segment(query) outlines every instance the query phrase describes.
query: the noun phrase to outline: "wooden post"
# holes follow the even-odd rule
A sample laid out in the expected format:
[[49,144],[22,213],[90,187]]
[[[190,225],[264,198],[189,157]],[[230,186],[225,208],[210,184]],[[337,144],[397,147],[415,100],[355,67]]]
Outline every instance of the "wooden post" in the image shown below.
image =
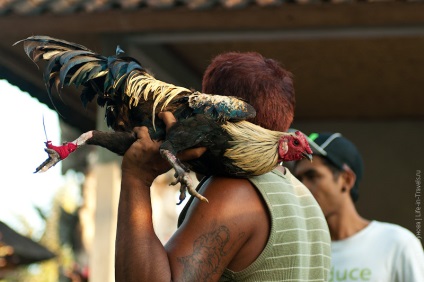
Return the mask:
[[[90,271],[90,282],[110,282],[115,281],[114,276],[114,266],[115,244],[118,202],[119,198],[121,174],[120,169],[120,157],[110,152],[103,148],[97,147],[98,160],[92,168],[90,173],[92,177],[92,186],[95,190],[94,235],[91,247],[89,259]],[[99,109],[97,116],[98,130],[108,130],[105,125],[104,120],[104,109]]]

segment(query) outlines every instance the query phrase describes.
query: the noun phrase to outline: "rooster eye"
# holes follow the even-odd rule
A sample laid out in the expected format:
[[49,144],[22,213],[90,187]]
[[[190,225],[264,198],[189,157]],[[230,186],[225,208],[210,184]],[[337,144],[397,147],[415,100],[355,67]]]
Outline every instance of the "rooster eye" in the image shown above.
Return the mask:
[[298,146],[300,143],[296,138],[293,142],[294,144],[294,145]]

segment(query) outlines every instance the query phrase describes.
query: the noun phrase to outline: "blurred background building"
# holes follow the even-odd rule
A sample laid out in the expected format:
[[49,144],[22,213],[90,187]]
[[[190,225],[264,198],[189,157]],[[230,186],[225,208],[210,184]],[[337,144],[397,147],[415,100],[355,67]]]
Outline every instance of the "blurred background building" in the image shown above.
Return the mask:
[[16,268],[22,265],[27,265],[38,262],[51,259],[56,255],[46,248],[29,238],[20,234],[4,223],[0,221],[0,279],[6,276]]
[[[0,4],[0,76],[54,109],[42,81],[42,74],[26,56],[21,46],[11,46],[14,42],[32,35],[47,35],[82,44],[95,51],[105,54],[114,54],[117,45],[137,59],[159,79],[182,86],[201,90],[202,73],[213,56],[225,51],[256,51],[279,61],[294,74],[297,102],[294,127],[308,133],[315,131],[339,131],[356,143],[363,155],[365,163],[365,175],[360,189],[359,212],[369,218],[397,223],[416,233],[416,173],[424,170],[424,115],[424,0],[403,1],[389,0],[374,1],[340,0],[329,1],[315,0],[282,1],[278,0],[187,0],[183,1],[161,0],[39,0],[35,1],[3,0]],[[78,260],[84,267],[89,265],[90,281],[113,281],[113,264],[116,209],[119,194],[120,158],[100,148],[87,147],[70,156],[61,166],[64,174],[69,168],[83,173],[85,177],[82,187],[84,202],[77,212],[81,243],[78,248],[83,254]],[[84,110],[73,88],[61,98],[55,96],[53,102],[61,114],[62,141],[74,140],[81,133],[95,128],[104,129],[103,112],[93,104]],[[176,227],[176,189],[162,184],[169,183],[171,174],[158,179],[154,195],[157,232],[165,242]]]

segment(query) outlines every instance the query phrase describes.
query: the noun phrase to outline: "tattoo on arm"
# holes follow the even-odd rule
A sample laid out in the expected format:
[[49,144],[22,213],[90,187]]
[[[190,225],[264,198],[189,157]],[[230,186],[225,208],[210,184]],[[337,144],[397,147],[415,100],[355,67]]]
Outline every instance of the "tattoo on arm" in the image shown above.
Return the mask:
[[222,258],[225,257],[234,246],[236,242],[240,240],[244,235],[244,233],[240,233],[236,241],[230,245],[228,244],[230,240],[230,231],[226,226],[222,225],[217,228],[215,228],[211,231],[202,235],[193,242],[193,253],[188,256],[178,258],[178,261],[184,265],[184,274],[183,281],[209,281],[213,276],[215,274],[222,270]]

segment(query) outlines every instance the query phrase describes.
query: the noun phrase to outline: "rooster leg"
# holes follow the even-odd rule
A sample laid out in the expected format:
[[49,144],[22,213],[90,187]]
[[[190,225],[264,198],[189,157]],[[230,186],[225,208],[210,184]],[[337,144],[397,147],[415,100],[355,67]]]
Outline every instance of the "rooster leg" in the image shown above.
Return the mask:
[[[87,140],[93,136],[92,131],[84,133],[75,140],[71,142],[66,142],[61,146],[54,146],[50,144],[45,144],[49,147],[44,149],[48,153],[48,158],[40,165],[36,169],[33,173],[44,172],[48,170],[55,165],[60,161],[64,159],[71,153],[79,147],[85,144]],[[68,146],[73,144],[75,149],[67,152],[63,150],[70,147]]]
[[133,132],[106,132],[94,130],[82,134],[78,138],[71,142],[66,142],[61,146],[54,146],[48,143],[46,151],[49,154],[49,158],[44,161],[36,170],[35,172],[42,172],[46,171],[80,147],[84,145],[94,145],[103,147],[117,154],[122,156],[137,138]]
[[174,184],[181,183],[180,194],[180,200],[179,205],[185,198],[185,192],[188,191],[190,195],[192,195],[202,201],[208,202],[208,200],[203,196],[196,191],[189,173],[189,171],[180,161],[176,156],[166,149],[160,149],[161,154],[171,165],[175,170],[175,174],[176,180],[170,185],[176,185]]
[[44,172],[54,166],[61,160],[59,155],[55,150],[46,148],[44,150],[48,153],[49,157],[40,165],[37,167],[34,173],[40,172]]

